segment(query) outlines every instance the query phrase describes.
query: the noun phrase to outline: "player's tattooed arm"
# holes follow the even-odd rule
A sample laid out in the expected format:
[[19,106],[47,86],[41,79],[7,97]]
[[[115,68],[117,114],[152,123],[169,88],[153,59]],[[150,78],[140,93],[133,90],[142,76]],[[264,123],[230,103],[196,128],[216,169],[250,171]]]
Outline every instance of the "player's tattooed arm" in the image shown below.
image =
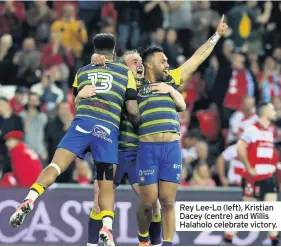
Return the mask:
[[75,98],[74,103],[76,110],[78,106],[82,99],[87,98],[88,98],[92,97],[96,95],[96,86],[92,85],[87,85],[83,87],[79,92]]
[[191,58],[186,61],[181,67],[181,81],[182,83],[186,81],[209,56],[213,50],[216,44],[226,31],[228,27],[226,23],[224,21],[224,14],[218,23],[216,32],[213,36],[209,38],[207,42],[197,49]]
[[149,89],[152,94],[170,94],[170,95],[174,102],[176,106],[177,111],[180,112],[185,111],[186,107],[186,104],[182,95],[182,94],[175,89],[170,85],[167,84],[163,82],[161,83],[150,84]]

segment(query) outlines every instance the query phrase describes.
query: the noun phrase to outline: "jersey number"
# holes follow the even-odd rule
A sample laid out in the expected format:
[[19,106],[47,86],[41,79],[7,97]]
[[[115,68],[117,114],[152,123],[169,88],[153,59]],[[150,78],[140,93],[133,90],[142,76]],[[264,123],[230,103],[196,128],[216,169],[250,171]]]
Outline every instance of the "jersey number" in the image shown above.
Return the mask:
[[[105,93],[111,90],[112,87],[113,77],[111,74],[107,73],[99,72],[94,72],[96,73],[92,73],[88,74],[88,79],[90,79],[92,83],[92,85],[95,85],[96,87],[96,92],[99,93]],[[100,85],[98,86],[96,86],[96,84],[98,80],[100,81]]]

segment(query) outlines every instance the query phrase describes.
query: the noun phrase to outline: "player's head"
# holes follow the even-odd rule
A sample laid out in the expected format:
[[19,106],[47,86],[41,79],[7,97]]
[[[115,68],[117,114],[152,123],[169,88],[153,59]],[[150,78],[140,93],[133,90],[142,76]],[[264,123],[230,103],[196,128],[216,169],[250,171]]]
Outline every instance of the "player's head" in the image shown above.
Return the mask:
[[164,53],[162,48],[158,47],[150,47],[143,51],[142,58],[143,62],[146,72],[150,71],[154,75],[156,80],[159,81],[166,81],[168,75],[169,65],[167,61],[167,58]]
[[144,68],[142,63],[142,59],[139,53],[135,50],[127,50],[123,55],[120,60],[120,62],[126,65],[132,72],[135,77],[136,78],[140,78],[144,77]]
[[244,113],[248,114],[252,113],[255,106],[255,98],[250,96],[245,96],[243,99],[242,105],[242,109]]
[[112,59],[115,54],[116,39],[114,35],[109,33],[102,33],[95,35],[93,39],[93,46],[94,44],[95,53],[102,54],[100,55],[104,55],[108,58],[110,58]]
[[257,114],[260,118],[264,118],[270,121],[275,121],[277,116],[277,113],[274,106],[271,102],[263,102],[259,104],[257,108]]

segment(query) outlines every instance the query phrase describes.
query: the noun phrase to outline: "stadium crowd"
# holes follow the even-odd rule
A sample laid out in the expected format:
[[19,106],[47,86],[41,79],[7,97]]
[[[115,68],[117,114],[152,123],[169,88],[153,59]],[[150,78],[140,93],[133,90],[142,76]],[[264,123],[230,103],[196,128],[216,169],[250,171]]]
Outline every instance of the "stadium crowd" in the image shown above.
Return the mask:
[[[108,32],[117,35],[117,57],[130,48],[141,50],[149,46],[161,46],[164,50],[171,68],[177,68],[200,46],[207,40],[214,31],[221,15],[225,13],[229,30],[219,42],[211,56],[184,85],[181,91],[189,108],[180,115],[181,121],[183,164],[182,186],[190,186],[213,187],[222,185],[236,186],[240,183],[232,172],[235,159],[230,151],[222,153],[227,147],[232,145],[247,126],[256,120],[255,105],[261,101],[272,101],[278,112],[279,119],[271,126],[277,145],[281,138],[281,34],[276,31],[281,29],[281,2],[257,2],[159,1],[112,2],[108,1],[75,1],[71,2],[47,1],[26,2],[18,1],[5,1],[0,3],[0,186],[30,186],[34,181],[34,176],[39,173],[45,165],[49,164],[57,145],[67,130],[75,114],[75,110],[72,101],[72,82],[78,69],[91,61],[93,51],[91,43],[93,35],[100,32]],[[92,158],[88,157],[82,161],[77,158],[70,168],[58,178],[56,182],[88,184],[92,182]],[[225,161],[218,164],[219,159]]]

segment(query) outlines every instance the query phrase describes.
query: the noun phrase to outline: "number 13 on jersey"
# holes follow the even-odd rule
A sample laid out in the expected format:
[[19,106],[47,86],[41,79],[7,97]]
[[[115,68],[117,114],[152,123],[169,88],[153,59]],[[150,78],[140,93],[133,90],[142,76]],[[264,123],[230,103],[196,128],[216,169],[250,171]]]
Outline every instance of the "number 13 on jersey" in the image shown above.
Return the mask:
[[[99,93],[105,93],[111,90],[112,87],[113,77],[110,73],[99,72],[95,72],[93,73],[89,73],[88,75],[88,79],[90,79],[92,83],[92,85],[95,85],[96,87],[96,92]],[[98,80],[100,83],[100,85],[98,86],[96,85],[97,83]]]

